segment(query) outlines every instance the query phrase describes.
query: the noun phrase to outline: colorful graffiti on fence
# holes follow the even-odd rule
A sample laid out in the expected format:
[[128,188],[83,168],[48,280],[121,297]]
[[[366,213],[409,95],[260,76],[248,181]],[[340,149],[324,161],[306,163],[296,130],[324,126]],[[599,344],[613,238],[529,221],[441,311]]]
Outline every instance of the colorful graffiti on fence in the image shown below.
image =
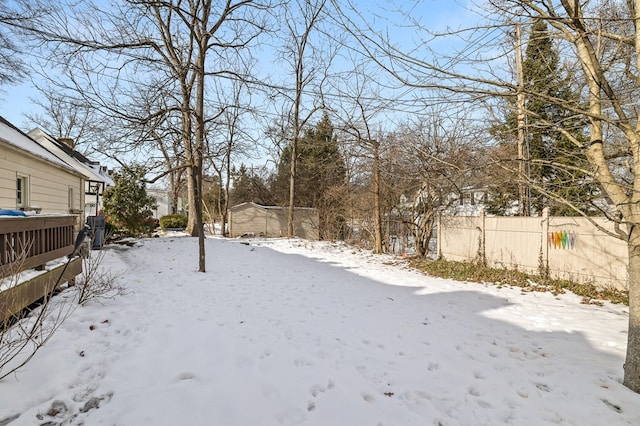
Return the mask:
[[550,232],[548,235],[548,244],[551,248],[560,249],[574,249],[576,242],[576,233],[571,231],[558,231],[554,232]]

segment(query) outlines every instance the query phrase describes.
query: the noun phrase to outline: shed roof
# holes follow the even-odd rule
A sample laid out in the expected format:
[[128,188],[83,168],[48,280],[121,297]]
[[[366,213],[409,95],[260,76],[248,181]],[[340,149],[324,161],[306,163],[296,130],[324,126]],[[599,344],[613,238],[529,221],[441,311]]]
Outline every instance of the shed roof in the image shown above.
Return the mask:
[[[286,206],[266,206],[251,202],[244,202],[231,207],[230,210],[238,210],[249,207],[254,207],[263,210],[286,210],[289,208]],[[316,208],[306,207],[295,207],[294,210],[306,210],[313,211],[317,210]]]

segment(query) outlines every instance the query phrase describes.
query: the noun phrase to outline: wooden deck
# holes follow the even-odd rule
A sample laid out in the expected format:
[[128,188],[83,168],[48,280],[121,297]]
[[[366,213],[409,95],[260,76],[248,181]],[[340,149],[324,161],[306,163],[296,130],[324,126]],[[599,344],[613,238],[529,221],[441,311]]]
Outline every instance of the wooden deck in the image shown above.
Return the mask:
[[[0,217],[0,279],[11,280],[11,276],[30,269],[43,270],[46,263],[71,254],[74,248],[76,216],[31,216],[29,217]],[[25,308],[52,292],[64,268],[64,264],[54,269],[47,271],[28,281],[12,284],[4,291],[0,292],[0,325],[4,324],[6,320],[18,314]],[[82,264],[81,259],[75,257],[68,265],[59,283],[71,282],[74,277],[82,272]]]

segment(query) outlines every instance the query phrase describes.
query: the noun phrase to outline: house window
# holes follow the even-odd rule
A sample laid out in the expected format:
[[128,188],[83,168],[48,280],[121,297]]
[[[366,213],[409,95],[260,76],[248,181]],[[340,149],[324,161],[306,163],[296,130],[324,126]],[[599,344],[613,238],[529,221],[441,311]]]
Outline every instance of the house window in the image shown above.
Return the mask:
[[17,208],[24,208],[28,207],[29,203],[28,196],[28,178],[25,176],[19,176],[18,174],[16,181],[16,204]]

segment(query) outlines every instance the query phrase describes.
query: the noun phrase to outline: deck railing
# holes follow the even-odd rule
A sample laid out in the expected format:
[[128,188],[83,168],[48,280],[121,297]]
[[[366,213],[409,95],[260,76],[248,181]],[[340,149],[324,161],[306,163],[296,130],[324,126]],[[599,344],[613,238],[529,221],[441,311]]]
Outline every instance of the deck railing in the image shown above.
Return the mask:
[[[29,269],[44,270],[47,262],[72,254],[74,248],[76,216],[42,216],[38,215],[25,217],[0,217],[0,280],[4,279]],[[8,318],[51,292],[57,283],[63,283],[69,281],[82,272],[82,261],[77,257],[64,269],[59,267],[41,274],[35,278],[22,283],[16,283],[0,293],[0,325]],[[60,276],[64,270],[64,276]]]
[[0,218],[0,279],[6,277],[22,270],[41,267],[47,262],[72,253],[75,238],[74,231],[76,220],[75,216],[31,216],[29,217],[15,217]]

